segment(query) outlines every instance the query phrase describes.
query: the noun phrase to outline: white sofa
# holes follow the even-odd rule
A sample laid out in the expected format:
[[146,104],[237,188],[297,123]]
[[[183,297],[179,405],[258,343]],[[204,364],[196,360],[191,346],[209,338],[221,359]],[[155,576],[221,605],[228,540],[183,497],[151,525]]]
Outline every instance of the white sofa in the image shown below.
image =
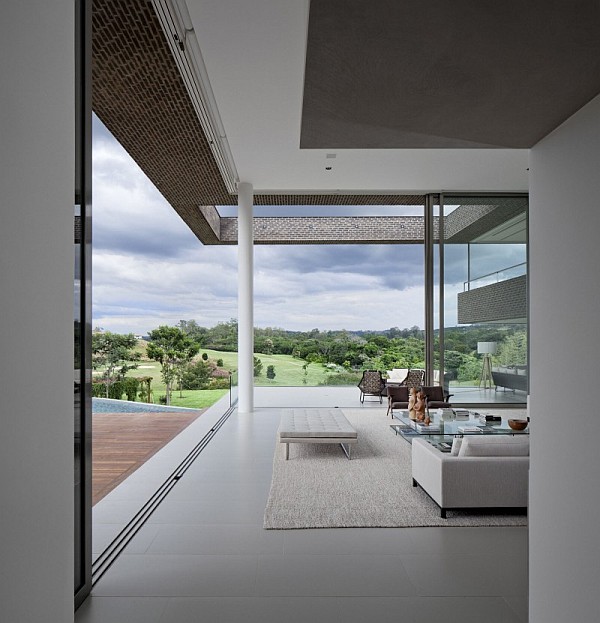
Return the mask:
[[529,435],[472,435],[454,439],[453,454],[443,453],[426,440],[419,438],[412,440],[412,470],[413,486],[419,486],[439,505],[441,517],[445,518],[447,509],[481,508],[527,508],[528,502]]
[[[406,378],[410,369],[406,368],[402,369],[394,368],[391,370],[387,370],[386,373],[387,378],[386,381],[388,385],[393,384],[399,384],[403,382]],[[440,371],[436,369],[434,372],[434,380],[433,378],[434,385],[440,385]],[[447,391],[448,385],[449,380],[444,379],[444,386]],[[425,370],[422,371],[425,373]]]
[[387,383],[389,384],[402,383],[406,378],[408,373],[408,369],[402,369],[394,368],[391,370],[387,370]]

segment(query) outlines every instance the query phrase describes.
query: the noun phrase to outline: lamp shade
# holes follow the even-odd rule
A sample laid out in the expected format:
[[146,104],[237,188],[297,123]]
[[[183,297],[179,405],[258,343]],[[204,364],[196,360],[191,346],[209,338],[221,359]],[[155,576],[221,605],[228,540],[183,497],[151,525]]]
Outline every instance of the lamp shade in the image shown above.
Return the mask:
[[495,354],[496,352],[497,342],[477,342],[477,350],[478,354]]

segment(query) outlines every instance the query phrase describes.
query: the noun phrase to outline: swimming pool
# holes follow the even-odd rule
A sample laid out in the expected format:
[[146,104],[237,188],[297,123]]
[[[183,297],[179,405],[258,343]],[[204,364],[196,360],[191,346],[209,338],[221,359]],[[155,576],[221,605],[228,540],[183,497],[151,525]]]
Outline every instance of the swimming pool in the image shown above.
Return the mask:
[[92,413],[129,413],[152,412],[175,412],[179,411],[186,412],[194,412],[200,410],[182,407],[168,406],[144,403],[94,397],[92,400]]

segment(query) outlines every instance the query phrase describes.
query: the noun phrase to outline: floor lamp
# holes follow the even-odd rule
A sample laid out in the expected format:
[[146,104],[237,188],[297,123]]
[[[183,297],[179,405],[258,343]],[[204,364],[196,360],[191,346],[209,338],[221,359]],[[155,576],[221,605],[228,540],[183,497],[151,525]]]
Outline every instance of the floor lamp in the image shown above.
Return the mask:
[[491,357],[496,351],[497,342],[477,342],[477,348],[478,354],[483,354],[483,364],[479,384],[479,388],[483,383],[483,388],[486,389],[489,381],[489,389],[491,389],[492,385]]

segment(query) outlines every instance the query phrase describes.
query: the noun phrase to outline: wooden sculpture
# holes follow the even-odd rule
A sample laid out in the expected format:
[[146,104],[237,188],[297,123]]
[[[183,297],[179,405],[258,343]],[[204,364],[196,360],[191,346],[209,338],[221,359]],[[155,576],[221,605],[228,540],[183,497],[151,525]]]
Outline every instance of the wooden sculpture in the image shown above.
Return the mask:
[[415,419],[422,422],[425,420],[426,404],[426,397],[424,391],[420,391],[416,393],[416,398],[414,406]]
[[415,405],[417,392],[416,388],[412,387],[409,391],[409,398],[408,405],[409,417],[412,421],[416,419],[416,415],[414,411],[414,407]]

